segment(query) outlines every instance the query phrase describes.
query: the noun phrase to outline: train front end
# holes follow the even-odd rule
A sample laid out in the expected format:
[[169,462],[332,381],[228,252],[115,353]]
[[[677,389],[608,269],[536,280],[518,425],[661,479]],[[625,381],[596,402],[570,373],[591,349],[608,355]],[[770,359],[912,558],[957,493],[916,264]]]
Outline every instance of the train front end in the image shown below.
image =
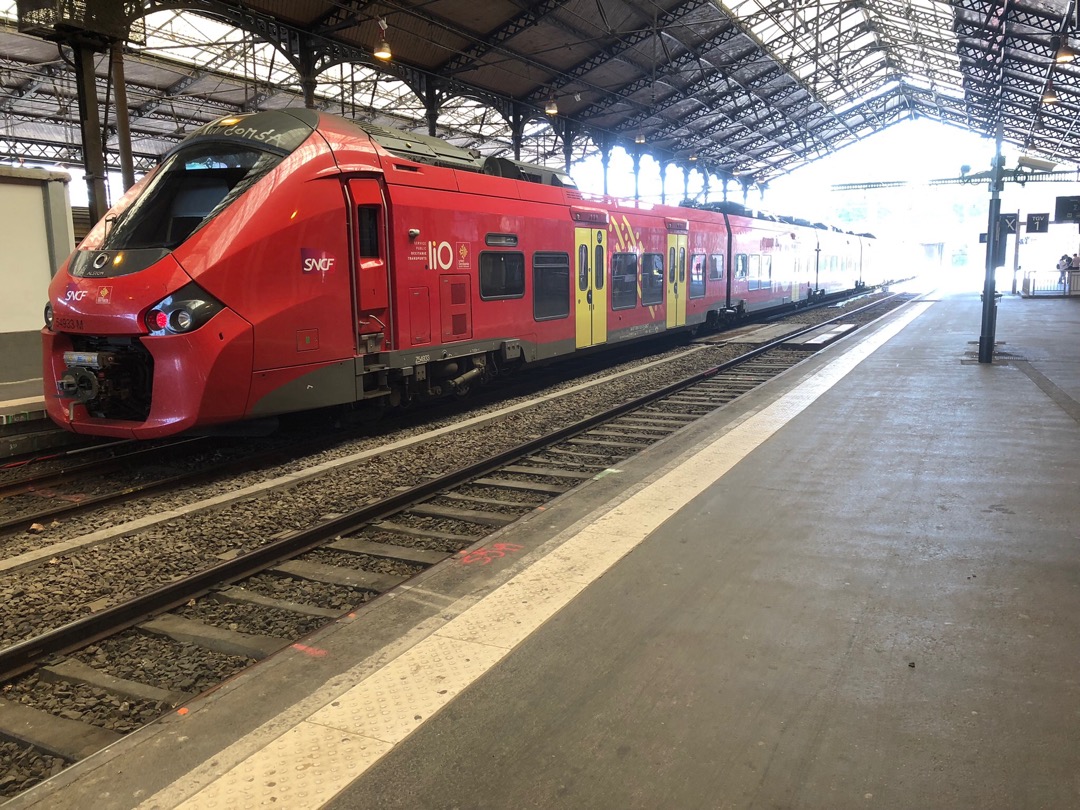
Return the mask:
[[293,112],[261,113],[255,123],[224,119],[202,128],[182,143],[124,197],[92,231],[56,275],[50,287],[43,334],[46,411],[56,423],[76,433],[145,439],[177,433],[195,427],[243,419],[252,376],[253,330],[250,320],[204,286],[214,276],[204,271],[228,261],[228,245],[255,222],[289,169],[282,165],[312,135],[317,119]]

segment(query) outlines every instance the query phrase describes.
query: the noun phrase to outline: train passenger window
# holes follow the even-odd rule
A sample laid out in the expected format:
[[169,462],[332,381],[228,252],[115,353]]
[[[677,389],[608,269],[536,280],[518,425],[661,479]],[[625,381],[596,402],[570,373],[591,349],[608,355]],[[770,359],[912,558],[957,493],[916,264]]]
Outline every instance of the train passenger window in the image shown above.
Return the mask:
[[724,254],[711,254],[709,258],[709,273],[708,277],[709,281],[719,281],[723,279],[724,275]]
[[676,258],[675,247],[669,248],[668,267],[669,276],[668,283],[675,283],[676,263]]
[[748,258],[746,254],[737,254],[735,257],[735,280],[745,280],[748,275]]
[[534,319],[539,321],[567,317],[570,309],[570,258],[567,253],[547,252],[536,252],[533,258],[533,297]]
[[379,258],[378,206],[359,206],[358,211],[359,251],[360,258]]
[[578,280],[579,290],[584,291],[589,289],[589,249],[587,245],[580,245],[578,257]]
[[517,298],[523,297],[525,274],[524,254],[516,252],[482,252],[480,256],[480,295],[482,300]]
[[757,254],[752,254],[748,256],[748,278],[749,282],[748,287],[749,290],[755,290],[759,289],[761,261],[761,256]]
[[654,253],[647,253],[642,255],[640,263],[640,280],[641,302],[643,306],[655,305],[663,302],[665,289],[663,258],[662,254]]
[[594,260],[595,290],[603,289],[604,285],[604,264],[605,254],[603,246],[597,245],[594,250]]
[[690,282],[688,294],[690,298],[699,298],[705,296],[706,286],[706,256],[703,254],[692,254],[690,260]]
[[686,249],[682,246],[679,250],[679,254],[678,277],[679,283],[685,283],[686,279]]
[[772,255],[764,255],[762,259],[760,277],[760,289],[771,289],[772,283]]
[[638,255],[634,253],[617,253],[612,256],[611,263],[611,306],[613,310],[625,309],[635,307],[637,303],[638,273]]

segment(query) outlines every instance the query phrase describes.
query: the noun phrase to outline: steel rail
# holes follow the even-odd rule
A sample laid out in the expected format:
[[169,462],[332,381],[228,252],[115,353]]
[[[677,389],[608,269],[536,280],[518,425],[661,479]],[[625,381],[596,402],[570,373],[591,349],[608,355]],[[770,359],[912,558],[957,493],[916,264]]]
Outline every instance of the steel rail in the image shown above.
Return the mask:
[[[163,451],[192,444],[205,442],[205,437],[186,437],[178,441],[151,447],[141,447],[130,452],[108,457],[102,460],[82,462],[72,466],[35,475],[28,475],[0,483],[0,499],[33,491],[35,487],[59,483],[76,479],[86,472],[96,473],[109,471],[125,466],[128,462]],[[107,449],[117,446],[115,444],[82,448],[77,452],[84,453],[99,449]],[[38,460],[38,464],[59,459],[62,454],[55,454]],[[119,444],[125,444],[134,440],[127,440]]]

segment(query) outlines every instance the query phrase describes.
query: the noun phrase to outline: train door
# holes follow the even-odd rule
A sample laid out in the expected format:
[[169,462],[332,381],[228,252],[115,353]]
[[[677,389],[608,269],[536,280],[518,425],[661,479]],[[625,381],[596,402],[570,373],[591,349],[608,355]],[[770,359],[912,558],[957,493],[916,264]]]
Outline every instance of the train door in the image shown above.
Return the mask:
[[388,226],[381,183],[373,179],[350,179],[348,186],[351,214],[350,220],[353,231],[351,238],[351,267],[354,296],[353,304],[358,353],[373,351],[389,344],[390,306]]
[[605,343],[607,338],[607,292],[605,283],[606,261],[605,229],[598,227],[575,227],[576,257],[576,347],[581,348]]
[[668,218],[666,222],[668,230],[667,295],[666,326],[670,328],[686,325],[687,280],[687,253],[688,221]]

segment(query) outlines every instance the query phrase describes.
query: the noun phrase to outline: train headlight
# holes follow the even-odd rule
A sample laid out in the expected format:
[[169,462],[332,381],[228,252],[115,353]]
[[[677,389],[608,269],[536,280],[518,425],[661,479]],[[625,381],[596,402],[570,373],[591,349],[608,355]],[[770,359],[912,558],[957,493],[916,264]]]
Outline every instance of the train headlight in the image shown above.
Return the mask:
[[172,295],[159,302],[147,312],[144,321],[150,333],[157,336],[191,332],[203,325],[225,307],[197,285],[193,283],[185,286]]
[[46,303],[44,310],[44,320],[46,328],[51,331],[53,328],[54,318],[53,307],[52,307],[51,301]]
[[169,319],[169,328],[176,332],[185,332],[191,330],[195,322],[195,318],[191,311],[187,309],[174,310]]

